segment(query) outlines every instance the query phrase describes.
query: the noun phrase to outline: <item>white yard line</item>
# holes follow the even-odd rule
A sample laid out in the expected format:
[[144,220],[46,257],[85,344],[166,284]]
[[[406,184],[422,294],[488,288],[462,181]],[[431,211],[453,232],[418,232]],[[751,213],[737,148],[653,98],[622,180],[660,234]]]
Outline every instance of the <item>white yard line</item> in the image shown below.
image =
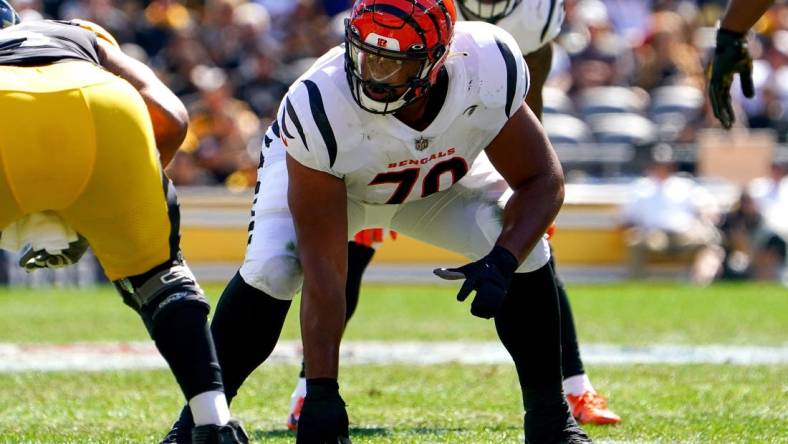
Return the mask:
[[[122,343],[26,344],[0,343],[0,372],[49,371],[93,371],[127,369],[148,369],[165,368],[166,364],[151,342],[129,342]],[[661,344],[635,347],[604,344],[589,344],[581,348],[584,362],[592,364],[693,364],[698,363],[752,365],[788,365],[788,345],[771,347],[715,345],[694,346]],[[464,364],[495,364],[512,362],[504,349],[498,342],[402,342],[350,341],[343,344],[341,362],[346,365],[363,364],[401,364],[424,365],[454,362]],[[301,357],[300,343],[296,341],[283,341],[277,346],[268,362],[272,363],[299,364]]]

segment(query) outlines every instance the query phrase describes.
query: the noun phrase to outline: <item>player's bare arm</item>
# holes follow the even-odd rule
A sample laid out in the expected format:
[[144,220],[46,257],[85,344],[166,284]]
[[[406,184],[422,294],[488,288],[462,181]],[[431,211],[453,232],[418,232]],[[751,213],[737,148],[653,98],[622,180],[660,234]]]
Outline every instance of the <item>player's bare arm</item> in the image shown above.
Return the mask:
[[332,175],[308,168],[288,156],[287,163],[289,178],[288,203],[293,216],[298,242],[298,253],[304,276],[301,307],[301,325],[307,378],[329,378],[336,379],[338,371],[339,347],[345,319],[345,285],[347,262],[347,195],[344,181]]
[[114,45],[101,39],[97,39],[97,52],[103,67],[126,80],[136,88],[145,101],[152,120],[157,147],[160,153],[162,165],[166,166],[172,159],[186,136],[189,122],[189,117],[185,106],[179,98],[161,81],[149,67],[124,53]]
[[555,218],[563,202],[564,196],[564,179],[560,163],[540,123],[527,105],[523,105],[508,121],[496,138],[491,143],[485,151],[491,162],[507,182],[514,192],[504,210],[503,228],[496,244],[507,249],[521,261],[531,250]]
[[726,11],[720,23],[720,28],[736,32],[743,33],[747,32],[768,9],[774,4],[774,0],[731,0]]

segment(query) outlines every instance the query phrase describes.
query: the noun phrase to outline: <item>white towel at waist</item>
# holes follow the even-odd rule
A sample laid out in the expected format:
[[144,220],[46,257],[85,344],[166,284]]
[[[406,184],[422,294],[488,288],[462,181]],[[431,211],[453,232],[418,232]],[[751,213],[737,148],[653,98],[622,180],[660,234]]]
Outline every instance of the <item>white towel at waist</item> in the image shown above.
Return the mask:
[[0,237],[0,248],[12,251],[17,251],[27,244],[31,244],[34,250],[45,250],[52,254],[56,254],[67,248],[70,242],[76,241],[78,237],[77,233],[56,213],[52,211],[45,211],[25,216],[7,227],[3,228]]

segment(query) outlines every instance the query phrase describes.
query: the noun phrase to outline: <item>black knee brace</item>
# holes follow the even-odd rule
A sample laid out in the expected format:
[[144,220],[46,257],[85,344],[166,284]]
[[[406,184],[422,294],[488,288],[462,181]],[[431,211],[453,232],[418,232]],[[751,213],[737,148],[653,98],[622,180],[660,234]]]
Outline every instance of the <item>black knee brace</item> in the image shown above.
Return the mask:
[[186,399],[209,390],[223,390],[222,376],[211,334],[209,330],[207,317],[210,307],[194,277],[186,265],[179,261],[165,264],[145,274],[121,280],[115,283],[125,302],[139,313],[158,350],[168,363]]
[[185,305],[190,305],[202,307],[207,315],[210,310],[210,306],[195,278],[186,264],[179,260],[175,260],[161,265],[143,274],[115,281],[114,285],[121,295],[125,303],[139,313],[150,335],[153,337],[157,321],[164,314],[172,310]]

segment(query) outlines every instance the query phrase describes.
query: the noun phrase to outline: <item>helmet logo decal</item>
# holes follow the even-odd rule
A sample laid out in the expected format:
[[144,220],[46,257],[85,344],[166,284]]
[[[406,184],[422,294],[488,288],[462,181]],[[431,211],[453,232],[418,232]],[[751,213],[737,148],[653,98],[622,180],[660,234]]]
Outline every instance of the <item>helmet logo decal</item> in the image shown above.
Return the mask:
[[365,42],[366,43],[385,49],[395,51],[400,51],[400,46],[399,41],[396,39],[380,35],[373,32],[367,35]]

